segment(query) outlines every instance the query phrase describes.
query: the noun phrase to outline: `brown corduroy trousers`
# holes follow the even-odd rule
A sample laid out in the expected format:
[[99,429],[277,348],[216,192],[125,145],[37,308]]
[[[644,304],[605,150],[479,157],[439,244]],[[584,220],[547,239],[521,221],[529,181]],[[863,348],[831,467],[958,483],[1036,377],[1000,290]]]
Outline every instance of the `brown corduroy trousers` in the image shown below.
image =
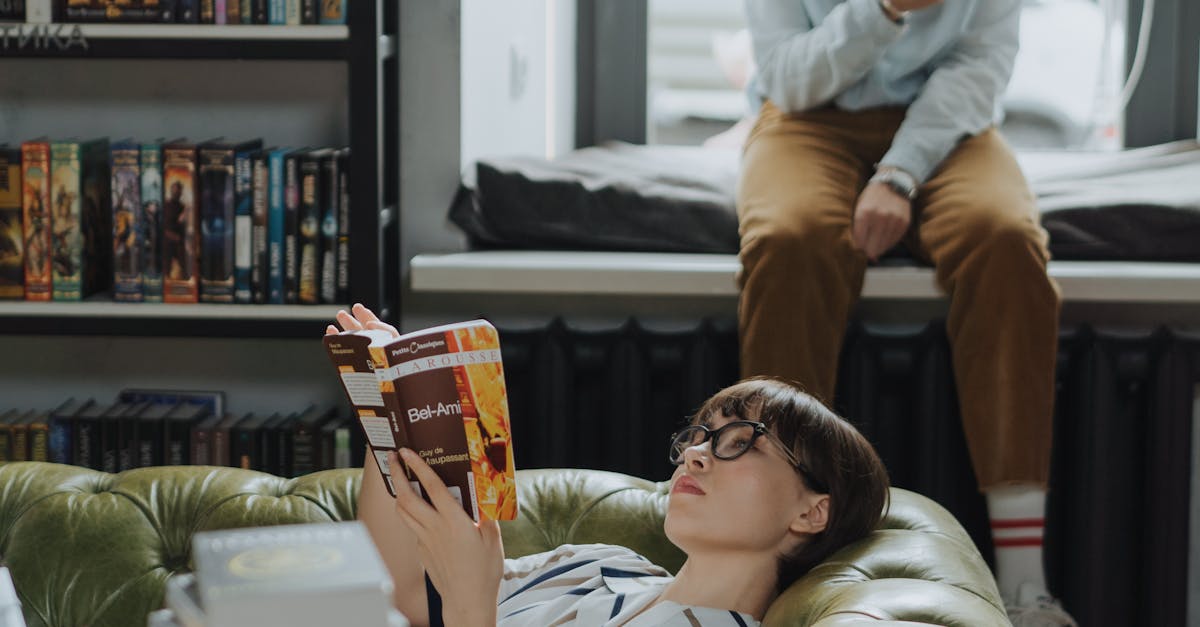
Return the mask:
[[[1035,201],[1010,149],[995,129],[963,140],[919,190],[905,243],[914,256],[934,266],[938,285],[950,296],[950,308],[946,324],[966,437],[980,489],[1016,484],[1046,485],[1048,479],[1060,297],[1057,286],[1046,274],[1048,236],[1040,226]],[[849,316],[861,291],[867,259],[852,243],[851,230],[856,201],[875,165],[888,149],[906,111],[902,108],[884,108],[855,112],[827,108],[789,115],[766,103],[746,143],[737,200],[741,243],[739,324],[742,376],[771,375],[794,380],[826,402],[832,401],[839,354]]]

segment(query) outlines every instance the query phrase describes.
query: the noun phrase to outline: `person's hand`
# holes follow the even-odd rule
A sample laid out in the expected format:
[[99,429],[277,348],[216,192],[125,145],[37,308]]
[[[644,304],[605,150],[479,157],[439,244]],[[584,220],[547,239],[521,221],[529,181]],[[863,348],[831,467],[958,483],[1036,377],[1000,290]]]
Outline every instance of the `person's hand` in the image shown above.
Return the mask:
[[890,4],[898,11],[918,11],[942,3],[944,0],[891,0]]
[[880,256],[901,240],[911,221],[911,202],[884,184],[880,183],[869,183],[859,197],[854,214],[852,237],[855,247],[863,251],[872,262],[877,261]]
[[[361,304],[356,303],[352,307],[350,313],[340,309],[336,315],[336,320],[341,329],[347,331],[355,331],[365,329],[375,329],[389,332],[394,337],[401,335],[394,326],[380,321],[372,311]],[[325,331],[325,335],[330,335],[340,333],[337,326],[330,324]]]
[[[402,458],[429,496],[432,506],[411,488],[402,473],[396,473],[396,511],[417,538],[417,554],[433,585],[443,598],[443,619],[445,624],[466,627],[496,624],[497,597],[503,572],[503,549],[498,522],[484,519],[477,524],[465,512],[433,470],[410,449],[401,449]],[[393,451],[388,460],[392,468],[400,468]]]

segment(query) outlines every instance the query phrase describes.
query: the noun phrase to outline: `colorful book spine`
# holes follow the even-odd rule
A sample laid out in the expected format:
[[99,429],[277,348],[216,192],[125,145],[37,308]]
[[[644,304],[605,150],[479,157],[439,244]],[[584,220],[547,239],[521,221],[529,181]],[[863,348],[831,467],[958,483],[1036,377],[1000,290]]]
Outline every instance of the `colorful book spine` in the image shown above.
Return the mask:
[[321,253],[319,286],[320,303],[336,303],[338,265],[337,260],[338,248],[337,244],[338,234],[338,203],[340,195],[338,187],[339,174],[338,170],[339,164],[338,153],[332,151],[322,159],[320,183],[321,200],[320,249]]
[[81,288],[83,297],[111,288],[113,276],[113,247],[112,243],[113,221],[111,186],[110,146],[106,137],[80,143],[83,197],[82,218],[83,248],[80,257],[83,269]]
[[351,202],[349,182],[350,172],[350,149],[344,149],[338,152],[337,217],[338,234],[337,239],[337,259],[335,303],[349,303],[350,253],[350,212]]
[[194,145],[185,143],[167,144],[163,148],[164,190],[163,215],[163,241],[164,303],[198,303],[197,259],[196,244],[197,235],[196,150]]
[[285,22],[288,25],[298,25],[302,24],[301,17],[301,11],[300,4],[301,0],[284,0]]
[[111,150],[111,190],[113,217],[112,239],[114,282],[113,300],[125,302],[140,302],[144,300],[143,285],[143,275],[141,263],[143,247],[140,237],[143,231],[140,166],[140,145],[126,141],[113,144]]
[[253,159],[257,151],[239,151],[235,153],[234,166],[235,233],[234,238],[235,254],[234,301],[240,303],[253,303],[251,280],[254,255],[253,228],[254,198]]
[[206,24],[216,24],[215,17],[216,7],[215,0],[199,0],[199,23]]
[[287,24],[286,8],[285,6],[286,0],[267,0],[268,4],[268,23],[274,25],[283,25]]
[[268,228],[268,304],[281,304],[285,302],[284,273],[285,219],[284,178],[285,162],[289,149],[277,149],[270,152],[268,157],[269,179]]
[[320,299],[321,262],[323,258],[321,247],[321,224],[323,216],[322,206],[325,195],[322,188],[322,163],[329,151],[312,151],[303,154],[299,160],[300,194],[299,210],[297,216],[297,232],[296,241],[298,260],[298,302],[305,304],[317,304]]
[[266,151],[255,152],[252,161],[252,216],[251,239],[251,267],[250,284],[253,302],[258,304],[267,303],[268,287],[267,277],[270,265],[268,250],[268,236],[269,174]]
[[161,239],[162,233],[162,199],[163,201],[161,146],[156,143],[141,144],[139,157],[140,163],[142,215],[142,226],[141,239],[142,243],[141,260],[144,300],[148,302],[161,302],[163,298],[163,281]]
[[215,0],[214,13],[214,23],[220,25],[224,25],[228,23],[227,2],[226,0]]
[[319,0],[321,9],[319,19],[320,24],[346,24],[346,0]]
[[51,142],[51,206],[50,219],[51,241],[52,300],[77,301],[82,299],[83,265],[85,261],[83,254],[81,149],[78,142]]
[[202,145],[199,150],[198,175],[200,194],[200,300],[204,302],[230,303],[234,301],[235,252],[234,247],[235,193],[234,154],[225,145]]
[[25,254],[25,299],[33,301],[47,301],[52,299],[51,247],[50,202],[50,146],[48,142],[39,140],[22,143],[22,179],[24,187],[23,202],[23,231]]
[[22,300],[24,296],[24,242],[22,208],[21,152],[19,148],[0,144],[0,300]]
[[283,220],[284,252],[284,303],[295,304],[299,302],[299,267],[298,226],[300,207],[300,182],[299,165],[302,152],[296,151],[286,156],[284,163],[284,213]]
[[226,0],[226,24],[242,24],[242,0]]

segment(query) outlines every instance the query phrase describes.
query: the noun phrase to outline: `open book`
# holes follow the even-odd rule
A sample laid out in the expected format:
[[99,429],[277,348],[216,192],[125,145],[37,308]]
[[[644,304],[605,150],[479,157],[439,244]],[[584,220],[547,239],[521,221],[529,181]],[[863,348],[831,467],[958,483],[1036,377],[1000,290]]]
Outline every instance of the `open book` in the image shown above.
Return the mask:
[[397,473],[388,465],[387,452],[407,446],[429,463],[472,519],[515,520],[517,507],[511,432],[498,333],[492,325],[482,319],[425,329],[394,338],[388,332],[372,330],[350,331],[324,337],[324,342],[390,493],[395,496],[396,481],[403,480],[420,492],[419,484],[406,468]]

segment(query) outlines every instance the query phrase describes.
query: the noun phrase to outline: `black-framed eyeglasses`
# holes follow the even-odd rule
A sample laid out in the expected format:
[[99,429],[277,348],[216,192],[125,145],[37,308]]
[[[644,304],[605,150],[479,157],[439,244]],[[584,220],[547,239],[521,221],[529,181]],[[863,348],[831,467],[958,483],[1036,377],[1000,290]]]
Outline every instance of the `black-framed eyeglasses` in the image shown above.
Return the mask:
[[715,458],[723,460],[735,460],[751,449],[758,438],[764,436],[775,445],[785,456],[794,469],[801,474],[809,488],[822,493],[827,491],[823,486],[799,460],[791,450],[761,422],[740,420],[730,422],[715,430],[699,424],[688,426],[672,435],[669,461],[674,465],[682,464],[685,450],[711,440],[711,452]]

